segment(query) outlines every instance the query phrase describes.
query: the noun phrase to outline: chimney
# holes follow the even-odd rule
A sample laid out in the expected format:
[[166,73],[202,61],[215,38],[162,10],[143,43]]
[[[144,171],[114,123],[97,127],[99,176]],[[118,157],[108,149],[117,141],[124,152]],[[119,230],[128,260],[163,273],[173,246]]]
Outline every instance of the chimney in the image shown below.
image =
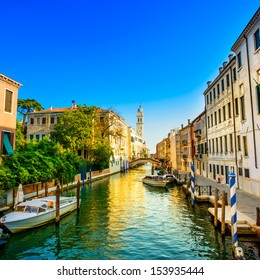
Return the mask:
[[181,124],[181,129],[183,129],[183,124]]
[[211,84],[211,81],[209,81],[207,82],[208,88]]
[[53,108],[51,105],[49,108],[50,112]]
[[72,107],[70,108],[74,109],[77,108],[77,104],[76,106],[75,100],[72,100]]
[[232,59],[234,55],[233,54],[229,54],[228,59],[229,57],[229,61],[231,61],[231,59]]
[[190,123],[190,119],[188,119],[188,126]]

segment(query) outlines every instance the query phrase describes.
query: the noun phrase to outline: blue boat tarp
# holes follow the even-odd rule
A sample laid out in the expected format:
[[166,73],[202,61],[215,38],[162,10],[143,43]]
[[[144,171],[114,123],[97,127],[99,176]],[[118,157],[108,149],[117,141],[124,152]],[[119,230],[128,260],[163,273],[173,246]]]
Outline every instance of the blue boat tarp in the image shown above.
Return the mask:
[[8,134],[4,133],[4,146],[6,151],[8,155],[13,155],[14,153],[13,149],[9,140]]

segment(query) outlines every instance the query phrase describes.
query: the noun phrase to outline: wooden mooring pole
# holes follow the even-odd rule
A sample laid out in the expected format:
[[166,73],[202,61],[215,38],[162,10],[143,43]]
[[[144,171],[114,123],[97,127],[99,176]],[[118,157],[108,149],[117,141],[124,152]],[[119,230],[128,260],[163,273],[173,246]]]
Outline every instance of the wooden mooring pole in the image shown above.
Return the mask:
[[44,184],[45,192],[45,196],[48,196],[48,185],[46,181]]
[[214,204],[214,227],[217,227],[218,223],[218,189],[216,188],[214,192],[214,199],[215,197]]
[[225,235],[225,214],[226,198],[226,194],[224,190],[222,192],[222,206],[221,221],[221,234],[224,235]]
[[258,207],[256,207],[256,226],[260,226],[260,208]]
[[59,183],[56,188],[56,223],[59,223],[60,219],[60,188]]

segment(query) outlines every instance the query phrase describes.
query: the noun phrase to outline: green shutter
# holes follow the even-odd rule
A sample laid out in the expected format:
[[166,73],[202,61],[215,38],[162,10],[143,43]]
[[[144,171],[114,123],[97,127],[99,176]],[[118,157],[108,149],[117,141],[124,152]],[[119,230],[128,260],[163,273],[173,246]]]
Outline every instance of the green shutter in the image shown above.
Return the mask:
[[6,133],[4,133],[4,146],[6,151],[8,155],[13,155],[14,153],[13,149],[9,140],[8,134]]

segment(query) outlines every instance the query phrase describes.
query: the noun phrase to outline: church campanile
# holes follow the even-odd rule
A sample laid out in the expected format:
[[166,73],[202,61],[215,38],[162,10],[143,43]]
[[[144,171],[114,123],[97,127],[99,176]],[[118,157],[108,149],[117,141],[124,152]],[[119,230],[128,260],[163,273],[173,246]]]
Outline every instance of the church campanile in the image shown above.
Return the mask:
[[141,137],[142,138],[143,138],[143,134],[144,120],[144,113],[142,108],[141,105],[140,105],[138,109],[136,117],[137,117],[136,128],[137,135]]

